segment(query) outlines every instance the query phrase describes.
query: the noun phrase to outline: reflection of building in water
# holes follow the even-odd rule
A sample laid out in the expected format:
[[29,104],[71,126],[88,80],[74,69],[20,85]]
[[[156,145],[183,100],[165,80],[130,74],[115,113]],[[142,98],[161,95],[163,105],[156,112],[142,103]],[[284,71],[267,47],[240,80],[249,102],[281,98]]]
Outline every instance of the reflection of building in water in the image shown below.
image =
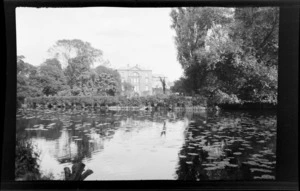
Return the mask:
[[90,152],[94,152],[103,150],[104,149],[104,145],[103,140],[100,136],[100,135],[95,132],[91,132],[90,137],[90,141],[89,139],[90,145]]
[[67,131],[69,130],[62,130],[61,136],[55,141],[55,147],[53,150],[49,151],[52,156],[62,163],[70,162],[76,159],[82,159],[86,157],[91,157],[91,153],[96,151],[103,150],[104,148],[102,138],[101,140],[100,135],[95,132],[91,131],[91,132],[88,137],[86,137],[82,135],[71,137],[70,132]]
[[55,141],[55,150],[53,150],[54,152],[52,153],[55,158],[62,162],[64,161],[68,161],[68,162],[75,158],[77,156],[78,152],[77,144],[73,141],[72,141],[68,131],[67,130],[63,130],[60,137]]
[[162,137],[163,135],[166,136],[166,122],[163,123],[163,128],[161,134]]

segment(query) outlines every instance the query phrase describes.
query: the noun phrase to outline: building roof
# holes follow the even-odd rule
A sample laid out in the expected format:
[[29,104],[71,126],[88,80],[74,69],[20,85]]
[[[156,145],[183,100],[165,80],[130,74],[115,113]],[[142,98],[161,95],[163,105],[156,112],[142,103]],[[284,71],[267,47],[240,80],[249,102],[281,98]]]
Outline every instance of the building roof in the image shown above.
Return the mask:
[[126,71],[130,70],[134,70],[137,71],[135,70],[148,71],[152,71],[148,69],[146,69],[138,65],[133,66],[127,65],[128,66],[124,66],[116,69],[119,70],[126,70]]

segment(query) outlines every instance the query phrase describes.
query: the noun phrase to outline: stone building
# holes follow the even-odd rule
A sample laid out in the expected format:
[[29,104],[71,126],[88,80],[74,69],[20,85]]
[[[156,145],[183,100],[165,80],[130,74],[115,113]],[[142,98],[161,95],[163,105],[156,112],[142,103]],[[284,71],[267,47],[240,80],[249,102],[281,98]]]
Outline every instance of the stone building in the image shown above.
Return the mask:
[[117,69],[117,70],[120,74],[122,83],[127,82],[131,84],[134,88],[134,92],[141,96],[152,95],[153,95],[153,88],[161,88],[162,86],[160,81],[159,78],[162,77],[166,79],[166,82],[168,82],[168,78],[162,75],[158,75],[152,74],[152,70],[144,69],[141,67],[137,65],[135,66],[131,66],[127,65],[127,67],[125,67]]

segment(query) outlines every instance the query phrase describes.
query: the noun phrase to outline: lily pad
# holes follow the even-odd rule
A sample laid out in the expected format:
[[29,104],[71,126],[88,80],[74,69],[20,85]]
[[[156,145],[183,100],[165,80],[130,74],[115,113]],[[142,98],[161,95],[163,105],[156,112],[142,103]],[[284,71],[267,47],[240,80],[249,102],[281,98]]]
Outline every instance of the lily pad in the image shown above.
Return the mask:
[[236,164],[228,164],[225,166],[234,167],[238,167],[238,165]]
[[203,169],[209,171],[211,170],[215,170],[219,168],[216,167],[208,167],[206,168]]
[[233,155],[241,155],[243,153],[239,152],[234,152]]
[[183,155],[179,155],[179,158],[187,158],[187,156]]
[[250,168],[250,171],[253,172],[257,171],[258,172],[270,173],[273,171],[265,169],[254,168]]
[[188,153],[188,155],[197,156],[199,154],[195,153]]

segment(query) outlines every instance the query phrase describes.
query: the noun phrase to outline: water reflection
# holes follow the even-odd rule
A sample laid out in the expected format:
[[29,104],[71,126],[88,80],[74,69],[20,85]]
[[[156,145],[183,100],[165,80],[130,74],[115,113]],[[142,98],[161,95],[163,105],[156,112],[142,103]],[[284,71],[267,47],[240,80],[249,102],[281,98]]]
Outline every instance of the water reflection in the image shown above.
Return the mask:
[[164,121],[162,132],[161,131],[161,136],[166,136],[166,122]]
[[61,178],[64,166],[71,167],[73,162],[82,161],[87,167],[95,172],[86,179],[88,180],[129,180],[152,179],[205,180],[223,180],[274,179],[276,156],[276,114],[272,112],[266,112],[262,113],[241,111],[237,112],[223,112],[225,111],[192,113],[162,111],[152,112],[147,111],[117,112],[105,112],[94,110],[31,110],[24,114],[17,116],[17,133],[35,144],[37,150],[41,153],[40,162],[40,167],[43,172],[52,172],[56,178]]
[[[200,123],[192,123],[185,134],[186,141],[181,150],[179,156],[180,160],[179,168],[177,169],[178,179],[183,180],[235,180],[239,179],[243,180],[256,179],[274,179],[275,167],[276,119],[272,114],[266,114],[259,115],[252,113],[228,112],[224,112],[218,116],[211,114],[207,119],[207,123],[205,126]],[[263,154],[256,154],[258,153],[265,153]],[[252,156],[258,156],[255,158]]]

